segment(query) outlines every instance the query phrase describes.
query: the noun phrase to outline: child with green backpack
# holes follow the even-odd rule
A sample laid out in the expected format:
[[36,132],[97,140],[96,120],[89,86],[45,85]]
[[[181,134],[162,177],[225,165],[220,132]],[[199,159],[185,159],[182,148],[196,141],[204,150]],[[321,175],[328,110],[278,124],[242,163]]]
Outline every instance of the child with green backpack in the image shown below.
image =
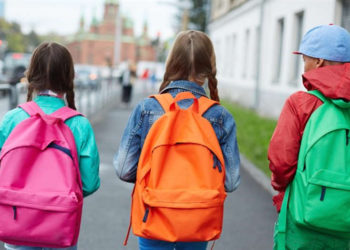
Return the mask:
[[271,181],[272,187],[280,193],[272,198],[280,216],[275,226],[274,249],[334,249],[341,250],[350,249],[350,211],[348,207],[350,202],[350,62],[350,34],[344,29],[336,25],[322,25],[309,30],[303,37],[299,51],[294,53],[303,55],[304,65],[303,83],[308,92],[299,91],[291,95],[287,100],[284,106],[269,146],[268,156],[272,173]]

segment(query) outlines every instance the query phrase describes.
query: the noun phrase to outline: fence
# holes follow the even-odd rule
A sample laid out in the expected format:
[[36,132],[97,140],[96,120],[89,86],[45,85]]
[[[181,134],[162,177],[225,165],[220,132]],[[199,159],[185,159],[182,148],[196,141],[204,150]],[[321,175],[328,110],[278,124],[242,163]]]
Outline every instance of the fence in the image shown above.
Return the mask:
[[[120,87],[116,79],[103,79],[97,87],[79,87],[75,88],[75,101],[77,108],[77,110],[86,116],[89,117],[93,115],[114,101],[119,97]],[[0,97],[0,118],[9,110],[15,108],[18,104],[26,101],[26,97],[27,89],[25,84],[19,83],[16,85],[11,85],[3,82],[0,86],[0,92],[2,93],[2,97]]]

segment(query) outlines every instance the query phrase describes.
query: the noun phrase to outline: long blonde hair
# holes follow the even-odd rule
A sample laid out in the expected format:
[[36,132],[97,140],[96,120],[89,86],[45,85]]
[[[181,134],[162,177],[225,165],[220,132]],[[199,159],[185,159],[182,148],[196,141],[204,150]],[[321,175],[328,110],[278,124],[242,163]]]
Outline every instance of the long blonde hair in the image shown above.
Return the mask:
[[190,80],[202,85],[207,78],[211,99],[219,101],[217,86],[216,71],[216,62],[214,50],[212,43],[208,36],[204,33],[199,31],[191,30],[180,32],[177,36],[167,60],[166,69],[162,83],[160,87],[160,93],[171,81],[180,80]]

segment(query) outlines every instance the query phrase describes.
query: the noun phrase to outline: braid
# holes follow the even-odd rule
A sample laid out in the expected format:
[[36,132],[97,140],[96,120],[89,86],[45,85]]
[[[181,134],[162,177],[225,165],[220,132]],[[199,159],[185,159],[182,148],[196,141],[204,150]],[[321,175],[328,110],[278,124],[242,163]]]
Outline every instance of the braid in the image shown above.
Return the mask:
[[75,101],[75,94],[73,89],[72,89],[66,92],[66,99],[69,107],[75,110],[76,110]]
[[210,92],[210,95],[211,99],[219,102],[220,101],[218,93],[217,84],[217,80],[215,75],[213,74],[209,74],[208,81],[209,88]]
[[30,101],[32,101],[33,91],[34,93],[34,89],[29,83],[27,93],[27,99],[28,103]]

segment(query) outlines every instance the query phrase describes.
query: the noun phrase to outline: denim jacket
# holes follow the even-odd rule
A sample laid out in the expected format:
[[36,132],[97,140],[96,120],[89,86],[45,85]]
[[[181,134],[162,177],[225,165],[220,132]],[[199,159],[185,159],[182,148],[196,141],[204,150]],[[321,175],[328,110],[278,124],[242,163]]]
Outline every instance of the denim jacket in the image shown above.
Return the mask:
[[[114,156],[114,167],[119,178],[127,182],[136,182],[136,177],[137,165],[145,139],[151,127],[156,120],[164,114],[162,107],[154,98],[146,98],[137,105],[130,117],[122,137],[118,153]],[[226,173],[225,180],[225,186],[226,192],[232,192],[238,187],[240,180],[239,170],[240,162],[238,147],[236,137],[236,127],[235,122],[232,116],[225,108],[220,105],[213,105],[209,110],[204,113],[203,117],[210,121],[213,127],[221,147],[224,157]],[[205,90],[197,84],[192,82],[180,80],[171,82],[161,93],[170,93],[174,98],[178,92],[190,91],[198,98],[201,96],[206,96]],[[193,100],[188,99],[177,102],[181,108],[187,108],[192,104]]]

